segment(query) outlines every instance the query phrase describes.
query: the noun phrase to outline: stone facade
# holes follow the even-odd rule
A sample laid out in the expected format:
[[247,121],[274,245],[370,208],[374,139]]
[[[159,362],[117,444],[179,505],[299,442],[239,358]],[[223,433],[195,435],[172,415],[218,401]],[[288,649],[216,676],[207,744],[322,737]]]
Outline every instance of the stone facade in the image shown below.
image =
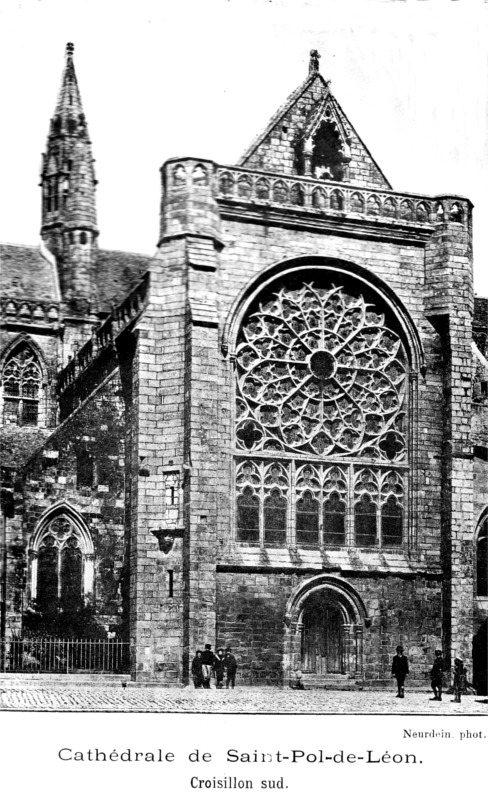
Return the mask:
[[[411,662],[410,681],[421,686],[427,678],[435,649],[442,646],[448,661],[460,656],[472,673],[473,637],[476,637],[475,669],[486,625],[486,599],[479,593],[475,554],[488,503],[486,458],[486,301],[472,298],[471,205],[466,198],[395,193],[318,71],[318,54],[311,54],[310,73],[235,167],[190,158],[167,160],[162,169],[161,225],[157,255],[145,267],[143,259],[128,255],[125,268],[114,256],[111,272],[117,305],[110,310],[92,299],[96,296],[97,264],[108,263],[95,247],[80,268],[80,253],[71,250],[71,226],[95,233],[94,184],[85,187],[83,208],[70,195],[55,227],[64,242],[63,253],[56,251],[62,331],[49,361],[51,415],[43,428],[44,449],[7,476],[6,496],[16,495],[7,519],[10,570],[21,559],[32,575],[32,548],[42,541],[45,520],[58,508],[70,511],[93,543],[94,601],[98,621],[130,638],[132,678],[161,684],[187,683],[194,651],[206,643],[233,647],[243,683],[288,684],[300,670],[309,685],[386,686],[396,645],[403,644]],[[6,592],[4,622],[19,626],[19,602]],[[80,469],[94,466],[91,486],[79,487]],[[91,164],[85,123],[78,132],[86,162]],[[72,49],[63,83],[73,85]],[[70,180],[78,186],[82,158]],[[77,448],[85,452],[85,466],[76,460]]]

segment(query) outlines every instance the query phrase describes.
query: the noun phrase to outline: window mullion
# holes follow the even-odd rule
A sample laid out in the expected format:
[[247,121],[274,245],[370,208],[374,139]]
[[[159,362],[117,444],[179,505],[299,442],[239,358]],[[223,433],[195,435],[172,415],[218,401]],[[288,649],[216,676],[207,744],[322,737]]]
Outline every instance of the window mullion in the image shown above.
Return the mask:
[[264,480],[264,470],[265,472],[264,462],[260,462],[259,465],[260,485],[259,494],[260,499],[259,510],[259,541],[260,547],[262,550],[265,546],[264,516],[264,503],[265,499]]
[[349,547],[355,547],[355,541],[354,510],[354,464],[349,464],[347,471],[348,480],[347,493],[346,524],[346,545]]
[[323,522],[324,518],[324,506],[325,498],[324,491],[325,469],[323,465],[320,465],[318,470],[319,474],[319,492],[318,496],[319,506],[319,546],[322,550],[325,546],[324,533],[324,526]]
[[290,460],[289,487],[290,497],[288,507],[289,505],[289,516],[288,514],[289,523],[288,527],[289,539],[288,544],[291,549],[296,549],[297,545],[296,530],[296,466],[295,459]]

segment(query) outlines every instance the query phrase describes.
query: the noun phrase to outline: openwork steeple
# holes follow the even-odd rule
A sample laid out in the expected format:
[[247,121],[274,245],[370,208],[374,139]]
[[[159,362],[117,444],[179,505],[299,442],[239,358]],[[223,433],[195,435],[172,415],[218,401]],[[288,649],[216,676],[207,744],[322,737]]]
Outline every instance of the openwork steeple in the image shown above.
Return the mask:
[[41,182],[43,196],[41,236],[57,260],[62,294],[72,307],[78,306],[78,310],[89,310],[92,300],[91,272],[94,267],[96,249],[97,229],[95,191],[96,184],[90,140],[73,61],[74,45],[68,42],[66,49],[66,61],[54,113],[50,123],[46,152],[43,156]]

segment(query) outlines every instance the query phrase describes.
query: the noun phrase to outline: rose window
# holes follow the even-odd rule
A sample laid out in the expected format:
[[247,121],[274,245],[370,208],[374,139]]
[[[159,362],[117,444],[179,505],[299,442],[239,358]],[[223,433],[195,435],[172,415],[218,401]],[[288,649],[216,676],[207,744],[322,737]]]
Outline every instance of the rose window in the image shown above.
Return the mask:
[[236,351],[237,377],[237,439],[239,448],[247,451],[276,450],[322,456],[337,455],[402,460],[405,453],[403,426],[407,359],[401,339],[387,324],[383,313],[357,291],[348,291],[339,286],[303,282],[296,288],[282,288],[272,294],[244,319]]

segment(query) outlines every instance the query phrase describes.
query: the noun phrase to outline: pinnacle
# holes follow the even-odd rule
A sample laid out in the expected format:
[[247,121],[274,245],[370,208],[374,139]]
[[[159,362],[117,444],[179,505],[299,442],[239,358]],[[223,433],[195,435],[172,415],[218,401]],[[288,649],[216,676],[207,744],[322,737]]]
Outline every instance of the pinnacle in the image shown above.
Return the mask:
[[316,49],[312,49],[310,52],[309,69],[309,75],[311,75],[319,72],[319,60],[321,57]]
[[54,115],[64,121],[69,117],[75,118],[84,113],[83,109],[75,71],[73,58],[74,48],[73,43],[69,42],[66,46],[66,61],[62,77],[61,86],[58,97]]

